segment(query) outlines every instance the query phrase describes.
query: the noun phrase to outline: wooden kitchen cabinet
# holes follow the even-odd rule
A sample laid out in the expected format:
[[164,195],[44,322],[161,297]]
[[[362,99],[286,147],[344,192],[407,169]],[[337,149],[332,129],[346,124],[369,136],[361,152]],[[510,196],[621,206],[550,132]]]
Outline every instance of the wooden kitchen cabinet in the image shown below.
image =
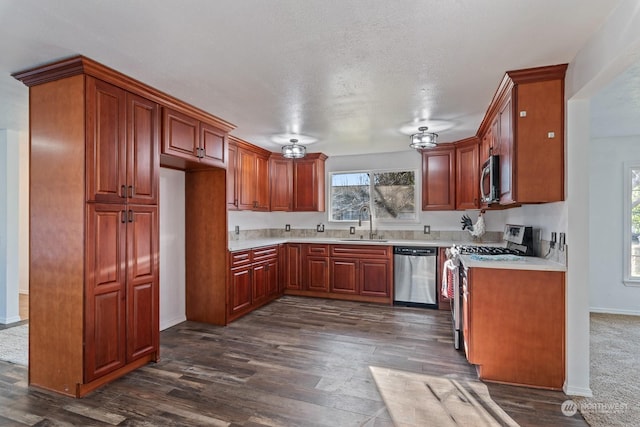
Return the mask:
[[304,211],[325,212],[325,161],[328,157],[321,153],[310,153],[301,159],[295,159],[293,162],[293,211],[299,212]]
[[490,130],[495,143],[493,153],[500,156],[500,205],[555,202],[564,200],[564,81],[567,64],[553,66],[541,67],[507,72],[502,81],[478,130],[478,135],[486,135]]
[[279,273],[279,259],[280,249],[278,245],[273,245],[249,250],[229,252],[229,258],[230,272],[229,276],[228,293],[229,303],[228,318],[229,322],[271,301],[279,295],[278,289]]
[[[30,111],[30,303],[29,385],[78,398],[159,357],[159,274],[158,171],[160,164],[185,169],[184,160],[171,154],[161,154],[162,108],[169,107],[228,132],[232,125],[85,57],[77,56],[12,75],[29,87]],[[207,203],[186,210],[189,219],[189,212],[206,212],[207,234],[198,223],[199,238],[210,242],[194,251],[188,247],[187,268],[197,256],[207,253],[202,286],[208,289],[211,282],[225,282],[227,272],[226,255],[227,235],[225,203],[221,203],[222,216],[210,200],[224,200],[224,186],[220,198],[208,196]],[[196,293],[189,279],[191,268],[187,269],[187,301]],[[221,220],[224,240],[211,243]],[[217,253],[222,253],[224,269],[219,269]],[[187,220],[187,236],[196,235]],[[225,183],[223,175],[216,175],[216,182]],[[204,138],[211,141],[208,129]]]
[[435,210],[454,210],[456,207],[455,196],[456,198],[455,182],[456,176],[456,149],[454,144],[443,144],[433,149],[422,150],[422,211]]
[[294,184],[293,173],[293,160],[284,158],[281,154],[272,154],[269,159],[270,179],[270,211],[292,211],[293,205],[293,188]]
[[456,197],[456,210],[479,209],[479,142],[477,138],[473,137],[456,143],[456,177],[455,181]]
[[303,285],[303,289],[310,291],[325,292],[329,291],[329,245],[325,244],[304,244],[305,253],[303,273],[304,273]]
[[[357,245],[337,244],[333,245],[319,244],[293,244],[289,243],[287,249],[288,253],[287,262],[288,276],[286,281],[285,294],[382,303],[393,303],[393,247],[378,245]],[[303,271],[302,286],[296,283],[299,273],[296,266]]]
[[280,154],[272,153],[270,157],[271,203],[271,211],[325,211],[325,163],[327,156],[321,153],[310,153],[301,159],[286,159]]
[[228,146],[228,159],[226,179],[226,192],[227,210],[238,210],[238,187],[237,150],[237,145],[230,140]]
[[294,243],[287,243],[285,247],[285,261],[284,274],[285,278],[284,283],[285,290],[302,290],[302,244]]
[[248,143],[235,137],[230,137],[230,143],[234,145],[236,150],[235,181],[237,188],[237,209],[242,210],[265,211],[269,211],[270,199],[269,160],[270,152]]
[[226,168],[227,164],[227,132],[209,123],[204,122],[188,114],[164,106],[163,111],[163,127],[162,154],[184,159],[188,168],[192,169],[207,166]]
[[158,140],[160,119],[158,104],[142,97],[128,92],[116,86],[92,77],[86,76],[87,112],[86,118],[87,136],[87,201],[123,203],[124,201],[139,204],[157,204],[158,190]]
[[478,268],[470,268],[463,284],[463,331],[466,351],[469,362],[477,365],[479,376],[483,380],[554,389],[561,389],[564,383],[565,367],[565,272]]

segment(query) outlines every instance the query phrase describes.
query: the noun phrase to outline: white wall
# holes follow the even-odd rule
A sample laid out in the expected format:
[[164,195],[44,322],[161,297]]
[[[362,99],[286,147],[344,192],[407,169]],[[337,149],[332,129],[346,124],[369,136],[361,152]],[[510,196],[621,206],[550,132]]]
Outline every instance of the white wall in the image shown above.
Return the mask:
[[20,133],[19,156],[19,292],[26,294],[29,292],[29,197],[30,179],[29,166],[30,162],[29,158],[30,152],[28,133]]
[[19,283],[19,193],[19,132],[8,130],[0,130],[0,323],[7,324],[19,321],[19,299],[18,295]]
[[[283,228],[286,224],[290,224],[292,228],[313,228],[318,224],[323,223],[327,229],[347,229],[357,223],[332,223],[328,221],[328,208],[327,211],[318,213],[306,212],[297,213],[275,212],[251,212],[245,211],[237,212],[229,211],[228,224],[229,231],[233,230],[235,225],[239,225],[241,229]],[[326,183],[327,207],[329,206],[329,187],[328,176],[330,172],[378,169],[401,169],[416,170],[418,179],[416,188],[421,190],[421,155],[414,149],[401,152],[352,156],[341,156],[329,157],[326,162],[326,169],[327,179]],[[419,222],[399,225],[379,224],[376,228],[380,230],[388,229],[415,230],[421,230],[424,225],[430,225],[432,230],[445,231],[461,230],[460,217],[466,213],[475,221],[479,212],[449,211],[425,212],[420,210],[420,217]],[[487,231],[503,231],[505,222],[505,211],[488,211],[484,218]],[[419,206],[421,206],[421,192],[419,191]]]
[[592,311],[640,315],[640,288],[625,286],[623,282],[623,262],[624,198],[629,196],[624,194],[624,162],[640,162],[640,136],[611,138],[593,139],[590,146],[591,157],[589,183],[590,189],[589,218],[590,250],[589,256],[590,292],[589,304]]
[[185,276],[186,272],[185,233],[185,173],[170,169],[160,168],[160,278],[159,282],[160,292],[160,329],[163,330],[186,320]]

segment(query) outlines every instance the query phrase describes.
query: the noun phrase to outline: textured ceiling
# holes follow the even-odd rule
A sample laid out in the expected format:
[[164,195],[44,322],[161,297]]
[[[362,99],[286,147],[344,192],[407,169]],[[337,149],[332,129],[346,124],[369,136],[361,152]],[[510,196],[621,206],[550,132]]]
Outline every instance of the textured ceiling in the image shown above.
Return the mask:
[[408,151],[408,137],[399,130],[409,123],[426,120],[440,135],[440,142],[454,141],[474,134],[505,70],[570,62],[592,33],[598,29],[618,1],[550,0],[405,0],[401,1],[377,0],[111,0],[0,0],[0,128],[28,129],[28,89],[10,77],[10,73],[76,54],[85,55],[201,108],[238,126],[232,134],[274,151],[280,147],[269,140],[272,135],[299,132],[319,139],[308,149],[334,155]]

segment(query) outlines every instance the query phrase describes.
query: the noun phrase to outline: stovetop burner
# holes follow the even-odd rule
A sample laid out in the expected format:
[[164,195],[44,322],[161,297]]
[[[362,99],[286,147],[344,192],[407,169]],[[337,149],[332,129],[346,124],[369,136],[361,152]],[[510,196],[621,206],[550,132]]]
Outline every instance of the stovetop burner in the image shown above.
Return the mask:
[[458,249],[460,254],[464,254],[466,255],[470,254],[489,255],[504,255],[508,254],[515,255],[526,255],[521,251],[504,247],[482,246],[459,246]]

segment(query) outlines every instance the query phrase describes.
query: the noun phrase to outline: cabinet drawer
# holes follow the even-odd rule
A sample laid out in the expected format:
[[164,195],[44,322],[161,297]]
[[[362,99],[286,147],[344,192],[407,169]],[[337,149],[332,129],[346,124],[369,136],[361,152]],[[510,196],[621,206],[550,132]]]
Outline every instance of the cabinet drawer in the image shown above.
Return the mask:
[[252,256],[253,262],[257,262],[272,259],[277,257],[278,253],[278,246],[269,246],[267,247],[258,248],[252,250]]
[[329,256],[329,245],[327,244],[307,244],[306,247],[306,253],[307,255],[316,256]]
[[249,249],[244,251],[238,251],[230,253],[230,268],[236,268],[246,266],[251,264],[251,252]]
[[348,257],[366,257],[389,258],[392,252],[390,246],[364,245],[331,245],[331,256]]

